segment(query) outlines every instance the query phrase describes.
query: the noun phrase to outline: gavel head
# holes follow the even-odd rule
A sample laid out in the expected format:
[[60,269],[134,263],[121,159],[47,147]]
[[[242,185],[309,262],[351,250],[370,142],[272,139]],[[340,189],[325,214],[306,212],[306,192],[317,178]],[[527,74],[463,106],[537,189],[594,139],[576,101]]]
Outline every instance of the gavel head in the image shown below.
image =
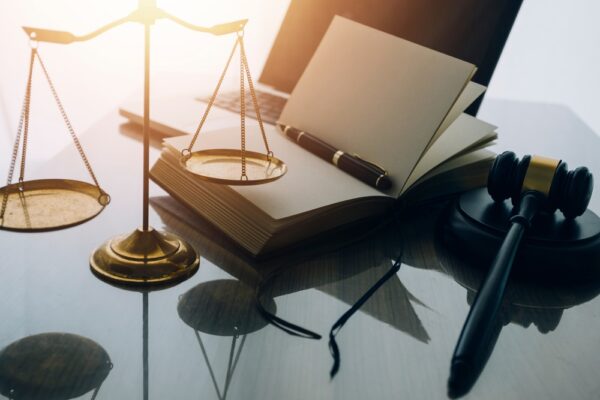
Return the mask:
[[542,194],[545,200],[542,210],[552,213],[557,209],[561,210],[565,217],[570,219],[582,215],[587,208],[592,194],[593,186],[593,176],[586,167],[579,167],[573,170],[569,171],[565,162],[544,157],[526,155],[520,161],[513,152],[506,151],[497,156],[489,172],[487,185],[488,191],[492,198],[498,202],[511,198],[514,206],[518,204],[524,192],[535,191]]

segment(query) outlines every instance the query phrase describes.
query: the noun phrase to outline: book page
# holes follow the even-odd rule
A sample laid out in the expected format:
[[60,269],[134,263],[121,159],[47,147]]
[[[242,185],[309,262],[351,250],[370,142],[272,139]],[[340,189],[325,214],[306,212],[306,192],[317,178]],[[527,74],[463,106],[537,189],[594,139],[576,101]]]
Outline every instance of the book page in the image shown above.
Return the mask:
[[475,151],[455,157],[441,164],[426,174],[423,178],[427,180],[439,175],[452,171],[457,170],[463,167],[471,165],[484,160],[492,160],[497,154],[488,149],[477,149]]
[[494,132],[495,126],[482,121],[463,113],[460,117],[455,120],[441,136],[426,152],[419,161],[407,181],[403,191],[404,192],[420,178],[440,164],[481,141],[487,139],[492,140],[496,136]]
[[443,163],[428,173],[420,179],[403,194],[409,203],[417,204],[421,202],[425,202],[455,194],[478,187],[484,186],[486,182],[489,170],[494,158],[494,153],[486,149],[480,149],[472,152],[457,156]]
[[[323,160],[305,150],[285,137],[274,126],[264,125],[269,144],[275,156],[285,162],[289,171],[279,180],[267,184],[252,186],[229,186],[234,190],[275,219],[281,219],[338,203],[364,197],[378,196],[389,197],[338,169],[334,165]],[[240,129],[236,128],[201,133],[192,151],[215,148],[240,148]],[[247,121],[246,149],[266,153],[258,125],[253,121]],[[179,151],[189,145],[192,137],[186,136],[165,139],[165,143]]]
[[465,110],[468,107],[480,96],[486,91],[486,87],[475,82],[470,81],[460,95],[444,119],[433,138],[428,147],[429,149],[444,132]]
[[471,64],[341,17],[335,17],[312,59],[291,95],[280,118],[281,122],[312,134],[343,151],[358,154],[364,159],[382,166],[389,172],[394,184],[393,193],[397,195],[426,147],[472,75],[476,67]]

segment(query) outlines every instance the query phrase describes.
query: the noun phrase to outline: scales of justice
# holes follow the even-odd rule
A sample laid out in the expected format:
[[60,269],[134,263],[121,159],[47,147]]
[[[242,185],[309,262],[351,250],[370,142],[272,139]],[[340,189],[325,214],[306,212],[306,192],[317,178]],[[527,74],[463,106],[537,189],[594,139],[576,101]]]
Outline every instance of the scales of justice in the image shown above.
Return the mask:
[[[156,6],[156,0],[139,0],[138,8],[128,15],[85,35],[77,36],[69,32],[27,27],[23,28],[30,39],[31,53],[28,77],[22,111],[11,160],[6,187],[0,188],[0,228],[19,232],[48,231],[70,227],[87,221],[99,214],[110,201],[110,196],[101,187],[78,139],[38,51],[38,45],[42,42],[65,44],[90,40],[124,23],[135,22],[144,25],[144,46],[143,193],[143,225],[131,233],[114,237],[104,243],[91,254],[90,261],[91,270],[102,279],[119,284],[140,285],[159,285],[185,280],[199,268],[199,255],[187,242],[173,234],[155,230],[148,223],[149,197],[150,66],[150,28],[158,19],[167,19],[191,30],[218,35],[236,34],[235,42],[228,60],[188,147],[181,152],[180,163],[188,172],[215,183],[234,185],[254,185],[275,181],[287,172],[286,164],[275,157],[268,144],[246,56],[243,38],[246,19],[208,27],[196,26],[166,12]],[[93,183],[64,179],[25,180],[25,170],[28,138],[33,68],[38,61],[69,132]],[[238,47],[240,63],[240,122],[241,144],[239,149],[207,149],[198,151],[193,149]],[[245,98],[247,81],[266,151],[262,153],[246,150]],[[13,178],[20,152],[20,169],[18,182],[13,183]]]

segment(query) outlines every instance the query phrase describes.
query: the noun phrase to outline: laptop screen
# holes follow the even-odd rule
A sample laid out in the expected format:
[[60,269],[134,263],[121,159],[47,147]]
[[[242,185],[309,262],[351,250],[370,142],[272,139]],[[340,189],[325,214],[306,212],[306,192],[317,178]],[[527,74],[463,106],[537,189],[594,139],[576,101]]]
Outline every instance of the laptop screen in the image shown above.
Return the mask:
[[325,33],[331,21],[336,14],[472,63],[478,66],[478,71],[473,80],[484,85],[488,84],[522,0],[455,0],[451,1],[429,0],[292,0],[279,32],[274,42],[259,81],[280,91],[291,93]]

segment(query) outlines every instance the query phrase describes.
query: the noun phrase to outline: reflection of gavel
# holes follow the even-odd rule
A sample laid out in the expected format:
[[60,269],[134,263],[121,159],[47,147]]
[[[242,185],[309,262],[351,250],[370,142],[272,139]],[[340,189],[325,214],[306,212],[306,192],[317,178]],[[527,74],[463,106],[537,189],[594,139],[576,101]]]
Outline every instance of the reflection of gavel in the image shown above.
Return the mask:
[[505,290],[515,256],[521,241],[532,220],[539,211],[552,213],[559,209],[568,220],[585,213],[591,197],[593,186],[593,177],[586,167],[581,167],[569,172],[566,162],[538,156],[525,156],[521,161],[511,152],[504,152],[496,158],[490,170],[488,178],[488,192],[495,201],[499,202],[511,198],[517,212],[510,218],[511,226],[475,298],[462,330],[453,355],[447,393],[451,397],[459,397],[469,390],[481,370],[485,351],[493,337],[493,328],[504,297]]

